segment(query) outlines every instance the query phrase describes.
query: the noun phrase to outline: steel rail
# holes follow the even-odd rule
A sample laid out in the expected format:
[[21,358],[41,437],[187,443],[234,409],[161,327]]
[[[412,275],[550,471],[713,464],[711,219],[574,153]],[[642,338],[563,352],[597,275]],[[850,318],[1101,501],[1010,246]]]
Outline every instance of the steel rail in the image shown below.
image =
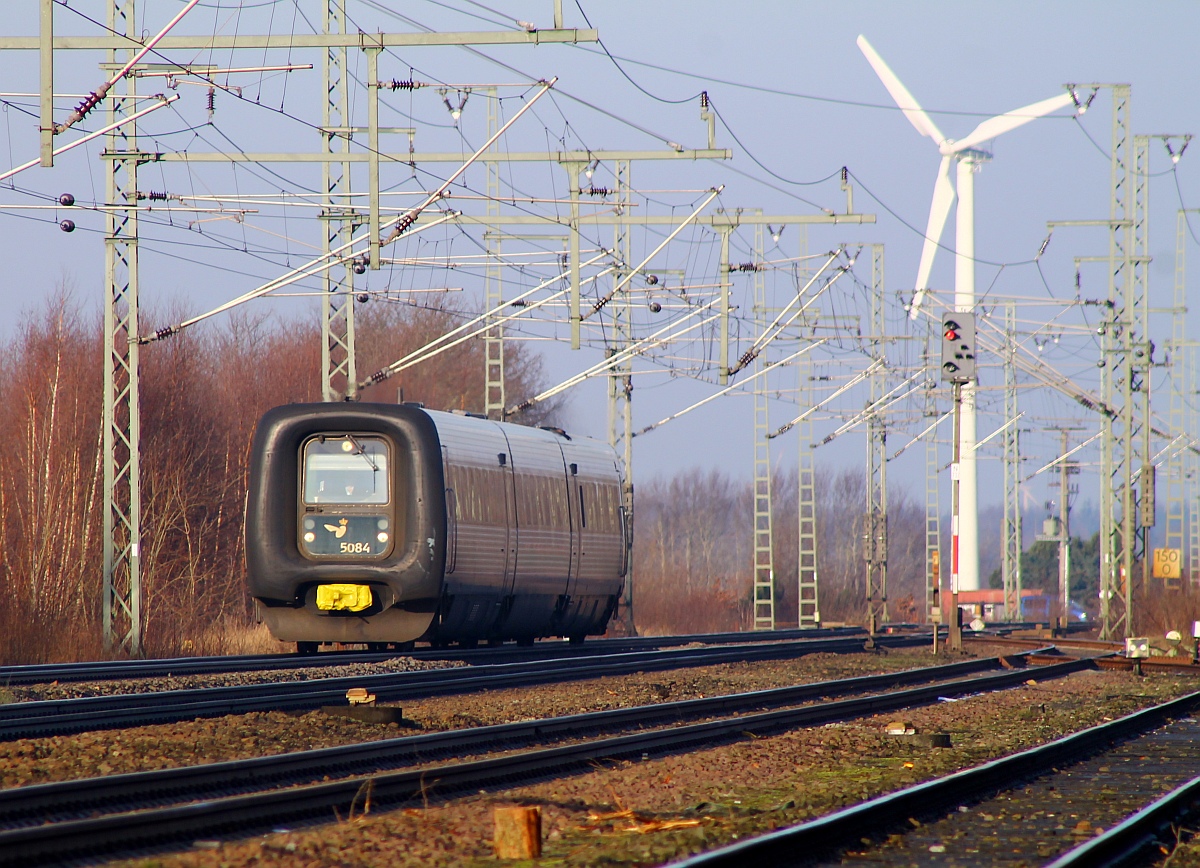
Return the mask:
[[0,685],[9,686],[158,677],[320,667],[387,660],[402,656],[422,660],[461,660],[467,662],[509,662],[559,656],[592,656],[596,654],[671,647],[689,644],[724,644],[825,638],[866,634],[862,628],[841,628],[682,635],[663,637],[635,637],[596,639],[577,645],[553,641],[543,641],[531,646],[508,645],[474,649],[456,648],[434,648],[406,651],[333,651],[310,656],[287,654],[239,655],[81,662],[57,664],[31,664],[0,666]]
[[[0,706],[0,740],[168,722],[257,711],[308,710],[343,702],[347,689],[363,686],[383,701],[605,677],[639,671],[654,671],[738,662],[792,658],[819,652],[845,652],[861,650],[861,638],[837,638],[822,640],[643,651],[581,659],[559,658],[543,661],[341,677],[297,681],[13,703]],[[887,647],[919,646],[927,641],[922,636],[884,636],[875,641]]]
[[1046,868],[1116,868],[1127,865],[1145,863],[1149,851],[1160,857],[1159,843],[1174,843],[1175,837],[1174,830],[1190,825],[1200,814],[1200,778],[1194,778],[1124,820],[1104,833],[1069,851],[1047,865]]
[[[1074,638],[1067,636],[1055,636],[1052,642],[1060,648],[1073,648],[1083,650],[1091,650],[1104,653],[1123,650],[1123,643],[1115,641],[1080,638]],[[992,635],[977,635],[970,635],[970,641],[985,644],[1006,645],[1014,647],[1029,648],[1044,644],[1049,640],[1043,637],[1032,636]],[[968,635],[964,632],[964,639]]]
[[858,842],[868,828],[874,835],[907,823],[910,817],[924,818],[943,813],[963,803],[1010,787],[1016,782],[1039,776],[1057,765],[1103,749],[1109,745],[1148,730],[1173,717],[1185,715],[1200,707],[1200,691],[987,763],[863,802],[820,818],[700,854],[674,864],[673,868],[737,868],[749,864],[774,864],[800,854],[813,855]]
[[129,810],[146,807],[171,794],[187,792],[191,798],[227,795],[244,787],[261,788],[269,782],[276,785],[310,783],[335,770],[344,776],[408,765],[417,758],[496,750],[496,745],[579,736],[622,727],[647,726],[656,721],[676,721],[791,705],[835,696],[945,680],[988,671],[1002,665],[999,659],[979,659],[952,664],[780,688],[571,715],[561,717],[447,731],[249,759],[34,785],[0,791],[0,829],[28,823],[71,818],[79,812]]
[[[275,827],[282,823],[311,823],[350,815],[368,797],[373,805],[391,807],[416,799],[443,798],[484,788],[503,789],[534,778],[563,775],[590,769],[599,763],[652,754],[666,754],[756,734],[827,723],[933,702],[939,698],[999,689],[1024,683],[1029,671],[1013,670],[993,675],[802,707],[762,712],[466,762],[408,770],[208,800],[182,805],[18,828],[0,832],[0,866],[51,863],[159,850],[201,837],[238,836]],[[1073,660],[1039,669],[1041,677],[1059,677],[1090,666],[1090,661]],[[554,727],[555,720],[526,722],[526,727]],[[634,722],[647,708],[623,710]],[[454,733],[428,735],[453,739]],[[23,788],[27,796],[37,788]]]

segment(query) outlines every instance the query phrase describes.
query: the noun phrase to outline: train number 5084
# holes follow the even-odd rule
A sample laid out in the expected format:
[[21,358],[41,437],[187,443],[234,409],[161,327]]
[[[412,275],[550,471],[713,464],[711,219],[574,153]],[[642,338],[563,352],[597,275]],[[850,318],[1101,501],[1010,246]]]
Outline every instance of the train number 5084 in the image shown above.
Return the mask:
[[371,554],[371,544],[368,542],[342,542],[340,545],[340,552],[344,554]]

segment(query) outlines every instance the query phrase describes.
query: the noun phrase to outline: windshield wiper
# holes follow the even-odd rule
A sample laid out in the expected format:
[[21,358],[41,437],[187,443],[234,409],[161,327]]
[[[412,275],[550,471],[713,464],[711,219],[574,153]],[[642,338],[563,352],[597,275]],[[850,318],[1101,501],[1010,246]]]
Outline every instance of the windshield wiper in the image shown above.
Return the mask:
[[356,451],[353,454],[361,455],[374,472],[378,472],[379,468],[375,462],[360,443],[353,435],[347,434],[346,438],[354,446]]

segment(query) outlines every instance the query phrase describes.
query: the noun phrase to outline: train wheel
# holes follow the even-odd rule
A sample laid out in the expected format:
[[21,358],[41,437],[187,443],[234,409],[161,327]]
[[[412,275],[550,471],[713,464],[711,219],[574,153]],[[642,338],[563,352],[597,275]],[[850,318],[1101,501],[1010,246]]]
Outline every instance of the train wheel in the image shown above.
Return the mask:
[[468,650],[477,648],[478,644],[478,640],[474,639],[470,639],[468,640],[461,640],[457,643],[461,649]]
[[517,639],[516,644],[520,647],[529,647],[533,646],[535,641],[533,637],[521,637]]
[[319,646],[317,642],[301,641],[296,643],[297,649],[297,654],[300,656],[313,656],[317,654]]
[[569,645],[580,645],[584,643],[585,639],[585,635],[581,634],[569,636]]
[[369,642],[365,644],[369,652],[385,652],[389,650],[389,644],[385,642]]

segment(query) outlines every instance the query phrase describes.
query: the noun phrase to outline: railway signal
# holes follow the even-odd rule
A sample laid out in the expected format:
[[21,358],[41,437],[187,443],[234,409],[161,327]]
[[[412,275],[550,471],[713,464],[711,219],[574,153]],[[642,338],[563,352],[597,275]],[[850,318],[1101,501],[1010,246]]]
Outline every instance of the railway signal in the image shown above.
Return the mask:
[[973,312],[953,312],[945,315],[942,320],[942,379],[952,383],[968,383],[976,378],[975,339],[975,316]]

